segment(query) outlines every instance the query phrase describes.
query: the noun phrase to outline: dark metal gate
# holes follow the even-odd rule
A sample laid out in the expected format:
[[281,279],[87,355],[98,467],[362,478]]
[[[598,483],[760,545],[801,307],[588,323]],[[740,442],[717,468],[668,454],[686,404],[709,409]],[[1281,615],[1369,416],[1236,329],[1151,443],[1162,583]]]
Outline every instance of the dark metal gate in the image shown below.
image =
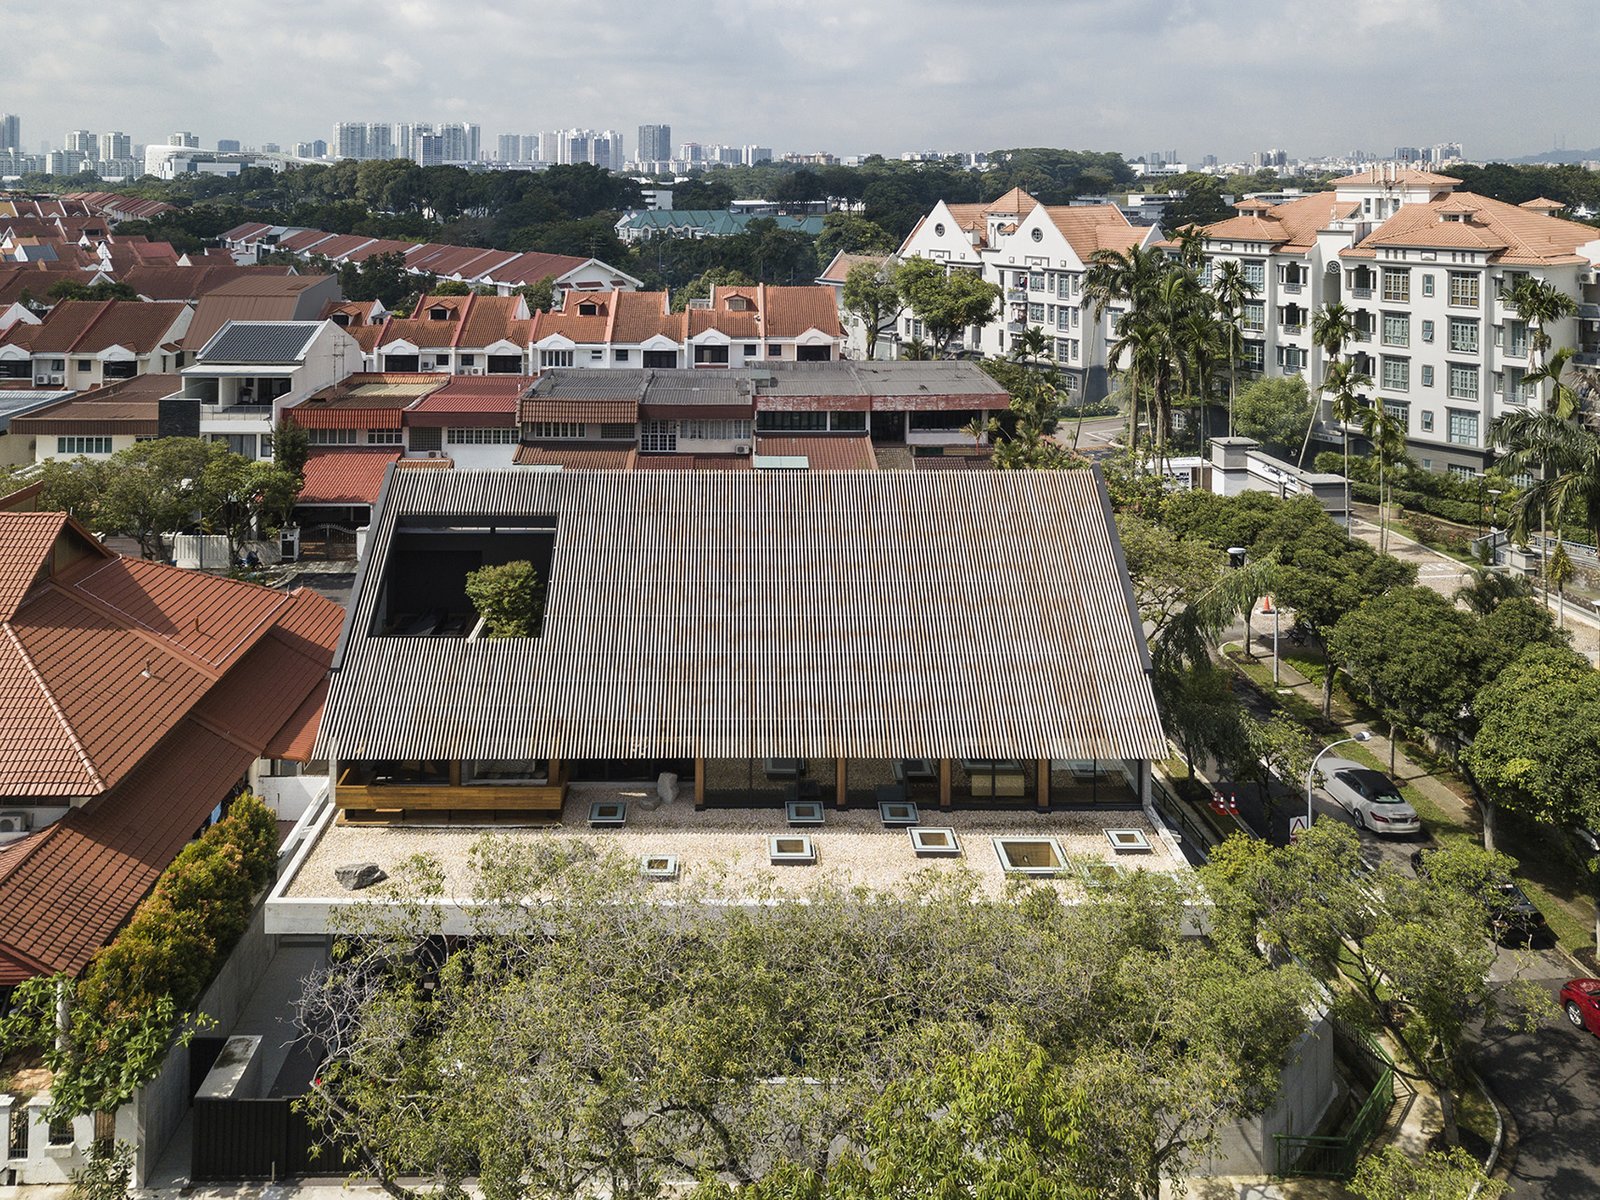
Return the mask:
[[313,1151],[323,1140],[304,1115],[294,1110],[291,1098],[222,1100],[198,1099],[194,1102],[191,1176],[193,1180],[275,1179],[309,1173],[314,1167],[327,1173],[343,1169],[340,1154],[326,1146],[314,1159]]

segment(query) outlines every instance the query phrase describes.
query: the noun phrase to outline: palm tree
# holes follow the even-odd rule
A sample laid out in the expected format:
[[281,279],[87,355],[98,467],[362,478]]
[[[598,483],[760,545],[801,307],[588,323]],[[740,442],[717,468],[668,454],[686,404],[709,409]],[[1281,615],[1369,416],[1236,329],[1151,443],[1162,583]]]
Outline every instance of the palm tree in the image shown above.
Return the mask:
[[1259,293],[1259,288],[1246,277],[1240,263],[1234,260],[1225,260],[1214,269],[1212,281],[1212,292],[1226,326],[1228,345],[1229,387],[1228,436],[1234,436],[1234,403],[1236,395],[1237,363],[1242,355],[1242,336],[1239,323],[1245,303]]
[[1405,431],[1400,422],[1389,414],[1379,402],[1360,409],[1359,419],[1365,436],[1372,442],[1379,465],[1380,552],[1387,552],[1388,512],[1388,468],[1400,466],[1410,461],[1406,451]]
[[1191,224],[1177,231],[1174,238],[1178,251],[1177,258],[1180,263],[1198,272],[1204,263],[1205,251],[1205,234],[1202,226]]
[[[1533,382],[1537,395],[1545,382],[1551,383],[1551,394],[1538,411],[1523,413],[1508,413],[1497,419],[1491,431],[1491,442],[1514,451],[1507,460],[1537,467],[1542,480],[1549,473],[1546,464],[1519,452],[1541,442],[1556,444],[1549,431],[1543,428],[1538,420],[1526,420],[1522,418],[1547,418],[1553,423],[1568,423],[1580,410],[1579,389],[1564,379],[1576,351],[1570,347],[1561,347],[1538,367],[1523,376],[1524,383]],[[1542,494],[1539,503],[1541,547],[1541,586],[1548,591],[1548,523],[1550,512],[1546,496]],[[1520,522],[1513,520],[1513,537],[1521,543],[1526,543],[1529,523],[1526,506],[1532,491],[1519,498],[1517,504],[1524,514]]]
[[[1312,326],[1312,339],[1330,362],[1338,361],[1345,344],[1353,338],[1357,329],[1353,312],[1340,302],[1332,302],[1325,305],[1314,314]],[[1318,421],[1321,405],[1319,401],[1313,404],[1311,417],[1297,464],[1303,466],[1312,433]]]
[[1545,326],[1556,321],[1576,315],[1577,303],[1571,296],[1543,280],[1524,275],[1512,288],[1502,291],[1500,297],[1503,303],[1513,306],[1530,328],[1530,347],[1539,367],[1545,366],[1544,357],[1553,342]]
[[1491,435],[1494,444],[1511,448],[1503,462],[1509,473],[1538,466],[1543,474],[1513,502],[1510,512],[1510,535],[1517,541],[1526,543],[1535,512],[1543,524],[1553,514],[1559,526],[1567,516],[1582,516],[1591,535],[1600,545],[1600,435],[1590,422],[1575,422],[1552,411],[1507,413],[1495,421]]
[[[1091,256],[1084,284],[1084,297],[1092,306],[1093,318],[1098,324],[1112,304],[1127,303],[1131,307],[1122,316],[1113,332],[1119,339],[1108,351],[1108,367],[1115,371],[1123,353],[1131,347],[1122,341],[1127,317],[1152,291],[1170,263],[1162,252],[1135,246],[1124,252],[1101,250]],[[1142,382],[1138,366],[1131,363],[1121,371],[1129,385],[1129,427],[1128,446],[1131,454],[1137,450],[1139,408],[1142,397]],[[1134,342],[1143,342],[1143,334],[1134,336]]]
[[1036,325],[1026,329],[1012,339],[1011,356],[1018,362],[1029,362],[1036,366],[1039,359],[1046,355],[1050,342],[1043,330]]
[[1321,385],[1321,390],[1332,397],[1331,416],[1343,426],[1343,441],[1345,492],[1345,507],[1347,530],[1351,529],[1350,490],[1350,443],[1351,425],[1361,417],[1364,398],[1360,390],[1372,386],[1372,378],[1358,371],[1351,360],[1340,360],[1330,366]]
[[909,360],[924,361],[932,358],[932,350],[928,343],[921,337],[914,337],[903,344],[901,348],[902,357]]

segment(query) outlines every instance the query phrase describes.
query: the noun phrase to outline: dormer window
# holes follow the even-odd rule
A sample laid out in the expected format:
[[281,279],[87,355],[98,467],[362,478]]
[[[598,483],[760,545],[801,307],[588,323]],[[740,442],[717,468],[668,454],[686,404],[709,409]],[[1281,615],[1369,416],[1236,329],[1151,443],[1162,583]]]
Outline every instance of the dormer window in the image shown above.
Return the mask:
[[454,315],[453,310],[446,306],[436,306],[429,309],[428,316],[431,321],[447,321],[452,319]]
[[728,298],[727,305],[727,310],[741,312],[751,310],[752,306],[749,300],[745,297],[736,295]]
[[578,307],[578,315],[591,316],[599,315],[599,306],[593,302],[581,302]]
[[335,325],[342,327],[348,327],[350,322],[350,315],[347,313],[340,312],[333,314],[330,318]]

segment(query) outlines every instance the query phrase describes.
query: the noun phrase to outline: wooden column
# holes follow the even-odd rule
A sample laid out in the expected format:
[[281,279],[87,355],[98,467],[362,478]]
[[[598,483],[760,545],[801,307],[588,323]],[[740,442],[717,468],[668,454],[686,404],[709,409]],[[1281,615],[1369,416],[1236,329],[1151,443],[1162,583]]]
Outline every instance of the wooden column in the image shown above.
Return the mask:
[[1050,768],[1051,764],[1049,759],[1037,760],[1037,806],[1040,811],[1048,810],[1050,803]]
[[704,758],[696,757],[694,761],[694,802],[696,810],[702,810],[705,805],[705,762]]
[[939,759],[940,784],[940,807],[948,809],[952,804],[952,772],[951,761],[947,758]]
[[448,782],[451,787],[458,787],[462,786],[462,763],[458,760],[451,760],[448,765]]
[[847,793],[846,760],[841,757],[836,759],[836,807],[843,810],[847,805]]

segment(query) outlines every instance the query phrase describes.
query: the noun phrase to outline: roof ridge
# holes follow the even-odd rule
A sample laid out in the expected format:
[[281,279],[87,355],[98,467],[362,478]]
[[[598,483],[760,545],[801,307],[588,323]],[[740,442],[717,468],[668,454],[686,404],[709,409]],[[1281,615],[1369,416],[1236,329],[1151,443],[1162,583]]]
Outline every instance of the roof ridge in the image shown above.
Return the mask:
[[98,310],[85,325],[78,335],[66,348],[63,353],[69,355],[75,352],[77,348],[108,313],[114,301],[108,299],[97,302]]
[[16,634],[9,621],[0,624],[34,682],[38,687],[52,713],[66,735],[86,772],[101,793],[105,791],[108,785],[80,740],[49,686],[37,668],[26,648]]

